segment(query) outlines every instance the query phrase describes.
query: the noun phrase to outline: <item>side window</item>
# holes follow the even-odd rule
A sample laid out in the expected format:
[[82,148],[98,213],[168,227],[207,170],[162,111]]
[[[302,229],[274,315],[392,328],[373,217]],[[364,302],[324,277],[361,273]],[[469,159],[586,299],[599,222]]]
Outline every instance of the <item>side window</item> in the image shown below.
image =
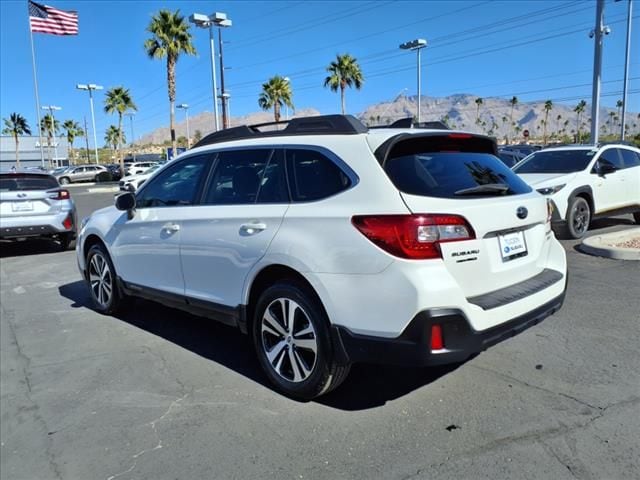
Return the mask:
[[622,155],[624,167],[628,168],[640,166],[640,154],[637,153],[631,150],[625,149],[619,149],[620,154]]
[[289,195],[286,177],[286,171],[284,163],[284,150],[276,150],[271,158],[262,175],[256,204],[257,203],[261,204],[276,203],[289,203]]
[[598,162],[603,163],[607,163],[612,165],[618,169],[622,169],[625,168],[622,162],[622,159],[618,152],[618,149],[613,149],[609,148],[603,152],[598,159]]
[[321,153],[312,150],[294,149],[287,149],[286,152],[289,181],[293,201],[305,202],[323,199],[333,195],[348,188],[352,184],[348,176],[332,161]]
[[197,199],[197,195],[205,178],[209,161],[209,155],[200,155],[187,158],[167,168],[146,185],[137,196],[136,203],[139,208],[192,205]]
[[243,150],[225,151],[219,153],[214,171],[203,204],[219,205],[252,204],[256,202],[265,171],[273,151],[272,149]]

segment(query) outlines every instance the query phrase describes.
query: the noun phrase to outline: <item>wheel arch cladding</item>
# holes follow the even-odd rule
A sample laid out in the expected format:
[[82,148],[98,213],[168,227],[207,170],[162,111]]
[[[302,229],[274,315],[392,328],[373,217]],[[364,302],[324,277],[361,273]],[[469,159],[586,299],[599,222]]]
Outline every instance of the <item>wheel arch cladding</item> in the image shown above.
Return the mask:
[[565,218],[568,218],[569,213],[571,205],[574,199],[578,197],[584,198],[587,202],[591,211],[592,216],[595,212],[595,208],[593,200],[593,194],[592,190],[590,186],[582,186],[573,190],[569,196],[567,206],[567,210],[565,214]]

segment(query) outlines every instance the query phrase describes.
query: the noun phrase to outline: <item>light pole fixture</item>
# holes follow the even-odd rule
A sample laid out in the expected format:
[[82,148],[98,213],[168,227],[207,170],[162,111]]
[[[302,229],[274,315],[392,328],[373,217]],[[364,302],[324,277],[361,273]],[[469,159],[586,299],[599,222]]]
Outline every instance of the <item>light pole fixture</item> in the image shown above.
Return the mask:
[[402,44],[398,47],[403,50],[415,50],[417,53],[417,93],[418,97],[417,106],[417,122],[420,123],[421,121],[421,55],[420,51],[427,46],[427,41],[424,39],[416,39]]
[[176,108],[185,110],[186,126],[187,150],[188,149],[190,148],[190,137],[189,124],[189,120],[188,111],[189,105],[185,103],[183,103],[178,105],[177,104]]
[[[41,108],[48,111],[51,116],[51,121],[52,125],[51,126],[52,135],[54,140],[54,150],[55,158],[54,162],[56,167],[59,167],[58,161],[58,157],[57,144],[55,138],[56,138],[55,125],[55,118],[54,111],[60,111],[62,108],[58,106],[51,105],[47,106],[42,106]],[[50,153],[50,145],[49,147],[49,155]]]
[[[214,113],[214,123],[215,131],[219,131],[218,101],[216,72],[214,38],[214,27],[231,27],[232,21],[227,18],[226,14],[217,12],[210,15],[195,13],[190,16],[188,20],[199,28],[209,28],[210,40],[211,64],[213,91]],[[221,91],[224,95],[224,76],[222,51],[220,53],[221,79]],[[219,34],[219,47],[222,50],[222,39],[220,31]],[[223,123],[226,109],[226,104],[223,102]]]
[[129,112],[124,114],[124,115],[129,117],[130,118],[131,140],[131,144],[133,161],[135,162],[136,160],[136,156],[134,144],[135,142],[134,129],[133,120],[136,114]]
[[92,92],[95,90],[102,90],[103,86],[98,85],[94,84],[77,84],[76,88],[80,90],[85,90],[89,92],[91,112],[92,124],[94,144],[94,149],[95,161],[97,165],[99,162],[98,158],[97,143],[97,136],[95,122],[94,105],[93,100],[93,96]]

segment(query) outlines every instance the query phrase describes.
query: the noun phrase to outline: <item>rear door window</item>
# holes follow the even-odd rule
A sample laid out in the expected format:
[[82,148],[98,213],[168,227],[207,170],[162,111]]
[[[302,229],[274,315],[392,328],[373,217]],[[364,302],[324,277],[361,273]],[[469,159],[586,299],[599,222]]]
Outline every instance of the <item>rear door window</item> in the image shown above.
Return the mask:
[[492,195],[511,195],[532,192],[531,188],[505,165],[501,160],[487,150],[492,150],[474,138],[449,138],[446,142],[440,137],[421,137],[402,141],[389,152],[384,166],[388,176],[400,191],[414,195],[447,198],[460,198]]
[[292,198],[294,201],[301,202],[315,201],[329,197],[347,189],[351,186],[351,180],[334,162],[321,153],[313,150],[299,149],[286,149],[287,167]]
[[628,168],[640,166],[640,155],[635,152],[631,150],[620,148],[622,149],[618,149],[621,156],[622,156],[624,168]]

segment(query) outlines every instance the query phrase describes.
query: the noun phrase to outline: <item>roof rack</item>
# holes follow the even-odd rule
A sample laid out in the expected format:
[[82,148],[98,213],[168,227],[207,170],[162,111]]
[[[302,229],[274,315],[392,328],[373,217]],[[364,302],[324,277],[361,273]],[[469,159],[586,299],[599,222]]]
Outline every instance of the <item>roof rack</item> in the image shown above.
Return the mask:
[[323,115],[321,116],[295,118],[285,121],[264,123],[253,125],[244,125],[223,130],[209,134],[195,144],[193,148],[224,142],[242,139],[297,135],[313,135],[354,134],[366,133],[368,129],[360,120],[350,115]]
[[412,117],[408,117],[397,120],[390,125],[382,126],[376,126],[370,128],[409,128],[432,129],[438,129],[451,130],[444,122],[439,121],[419,122],[415,122]]

